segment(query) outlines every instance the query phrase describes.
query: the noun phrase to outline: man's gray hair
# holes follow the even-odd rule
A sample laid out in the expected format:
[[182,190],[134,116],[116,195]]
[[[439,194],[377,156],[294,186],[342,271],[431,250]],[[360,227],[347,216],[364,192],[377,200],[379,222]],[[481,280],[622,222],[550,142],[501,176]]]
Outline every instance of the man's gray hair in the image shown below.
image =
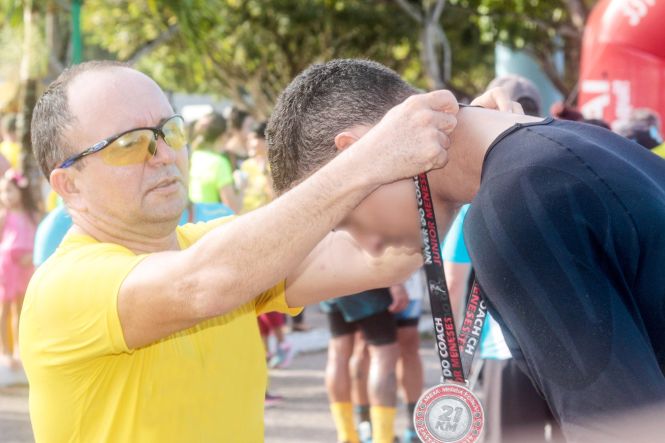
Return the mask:
[[89,71],[105,69],[112,67],[128,67],[124,63],[113,61],[91,61],[69,67],[60,74],[57,79],[52,82],[44,93],[39,99],[33,111],[31,126],[31,136],[32,148],[42,172],[48,181],[51,172],[70,155],[75,154],[66,144],[63,133],[66,128],[71,125],[75,118],[69,108],[67,94],[69,86],[76,77],[85,72]]

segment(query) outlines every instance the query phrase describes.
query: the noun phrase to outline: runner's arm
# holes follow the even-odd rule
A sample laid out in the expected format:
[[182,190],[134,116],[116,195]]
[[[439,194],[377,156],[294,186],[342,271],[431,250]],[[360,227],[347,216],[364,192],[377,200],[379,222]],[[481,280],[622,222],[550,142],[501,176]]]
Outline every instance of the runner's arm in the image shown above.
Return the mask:
[[404,249],[387,248],[381,256],[373,256],[362,249],[350,235],[344,231],[336,231],[329,234],[286,280],[286,298],[289,306],[303,306],[338,296],[343,296],[374,288],[387,287],[404,282],[423,262],[419,251],[408,251]]

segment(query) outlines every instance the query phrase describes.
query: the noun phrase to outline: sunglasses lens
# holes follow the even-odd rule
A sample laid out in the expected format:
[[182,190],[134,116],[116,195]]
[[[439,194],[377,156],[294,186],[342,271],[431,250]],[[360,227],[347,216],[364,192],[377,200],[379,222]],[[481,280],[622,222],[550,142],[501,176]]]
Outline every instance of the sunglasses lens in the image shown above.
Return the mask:
[[179,150],[186,146],[187,142],[186,138],[185,123],[181,116],[174,116],[164,123],[162,129],[166,143],[174,150]]
[[155,136],[151,130],[136,130],[124,134],[100,152],[105,163],[115,166],[120,166],[134,164],[144,162],[148,156],[153,156],[156,148]]

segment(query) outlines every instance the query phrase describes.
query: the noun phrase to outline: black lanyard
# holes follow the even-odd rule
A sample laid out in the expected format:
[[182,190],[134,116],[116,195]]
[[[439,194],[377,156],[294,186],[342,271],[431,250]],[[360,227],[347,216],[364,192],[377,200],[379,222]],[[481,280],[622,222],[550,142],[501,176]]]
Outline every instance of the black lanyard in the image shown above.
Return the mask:
[[433,203],[426,173],[422,173],[414,178],[422,234],[424,267],[426,276],[438,354],[444,379],[461,383],[465,383],[472,365],[475,354],[478,349],[482,331],[487,314],[487,308],[481,294],[480,288],[474,277],[467,304],[464,319],[458,336],[453,316],[452,307],[444,274],[438,232],[435,217]]

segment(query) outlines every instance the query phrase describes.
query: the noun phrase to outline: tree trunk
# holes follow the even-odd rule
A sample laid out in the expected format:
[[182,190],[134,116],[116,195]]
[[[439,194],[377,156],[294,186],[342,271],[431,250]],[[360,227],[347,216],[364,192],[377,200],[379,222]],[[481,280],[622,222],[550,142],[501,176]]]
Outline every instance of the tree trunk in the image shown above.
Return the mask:
[[41,202],[41,174],[32,150],[30,124],[32,117],[32,112],[37,100],[37,77],[35,71],[34,49],[35,39],[38,35],[35,23],[38,18],[37,8],[33,0],[26,0],[24,5],[23,22],[24,29],[23,52],[20,69],[19,113],[18,124],[19,138],[22,149],[20,163],[23,174],[29,180],[31,191],[36,202]]
[[430,89],[443,89],[447,87],[451,76],[451,48],[441,24],[441,17],[445,4],[445,0],[436,0],[432,1],[422,0],[422,8],[417,8],[406,0],[396,0],[399,6],[414,20],[421,26],[421,58],[424,70],[429,83]]

